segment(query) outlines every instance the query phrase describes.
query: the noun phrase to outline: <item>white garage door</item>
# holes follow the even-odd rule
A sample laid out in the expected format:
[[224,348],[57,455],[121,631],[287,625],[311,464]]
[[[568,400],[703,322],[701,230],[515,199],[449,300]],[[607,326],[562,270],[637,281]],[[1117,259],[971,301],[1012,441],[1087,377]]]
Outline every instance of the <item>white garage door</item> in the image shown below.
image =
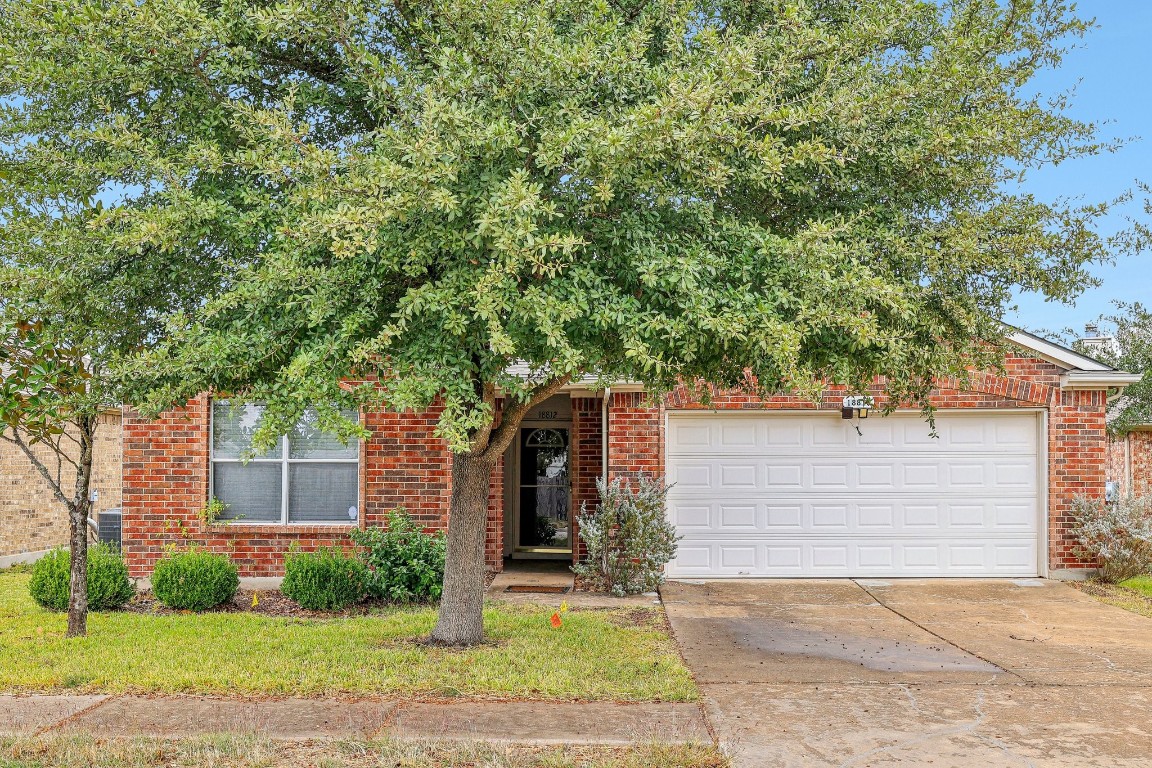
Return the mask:
[[861,435],[837,414],[745,413],[669,414],[666,451],[670,515],[683,539],[668,574],[678,577],[1036,576],[1040,512],[1040,417],[1038,413],[942,412],[937,417],[937,439],[918,413],[860,420]]

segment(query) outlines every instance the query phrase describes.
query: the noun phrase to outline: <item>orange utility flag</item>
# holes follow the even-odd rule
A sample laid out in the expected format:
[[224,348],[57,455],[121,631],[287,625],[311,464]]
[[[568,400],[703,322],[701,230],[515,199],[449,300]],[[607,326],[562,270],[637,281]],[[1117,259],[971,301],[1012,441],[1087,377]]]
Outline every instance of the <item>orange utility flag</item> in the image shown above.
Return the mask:
[[560,628],[562,625],[562,621],[559,612],[554,612],[551,617],[550,621],[553,628]]

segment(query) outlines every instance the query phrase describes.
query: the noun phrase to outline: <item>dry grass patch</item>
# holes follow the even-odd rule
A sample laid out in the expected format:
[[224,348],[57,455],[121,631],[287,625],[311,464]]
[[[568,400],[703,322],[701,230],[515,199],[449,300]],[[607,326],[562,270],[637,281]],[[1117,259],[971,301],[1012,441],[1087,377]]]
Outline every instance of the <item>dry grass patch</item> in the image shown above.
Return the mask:
[[394,741],[278,743],[251,737],[222,736],[168,741],[152,739],[104,740],[86,736],[0,739],[0,768],[253,768],[725,768],[730,764],[711,746],[640,745],[632,747],[556,747],[538,748],[476,744],[444,744]]
[[1127,581],[1122,585],[1109,584],[1093,581],[1069,582],[1076,588],[1104,603],[1152,618],[1152,597],[1147,593],[1127,586]]

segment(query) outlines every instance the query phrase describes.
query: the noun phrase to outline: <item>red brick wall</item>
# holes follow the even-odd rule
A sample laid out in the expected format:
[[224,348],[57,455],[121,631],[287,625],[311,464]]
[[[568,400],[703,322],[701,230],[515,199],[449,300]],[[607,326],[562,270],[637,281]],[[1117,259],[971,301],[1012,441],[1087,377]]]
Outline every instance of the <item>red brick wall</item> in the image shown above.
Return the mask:
[[572,407],[571,476],[572,508],[575,518],[573,524],[574,548],[573,559],[578,562],[586,554],[579,536],[579,517],[582,504],[587,503],[589,510],[594,509],[598,501],[596,481],[603,471],[603,432],[602,427],[603,409],[603,398],[573,398]]
[[652,402],[649,396],[641,392],[611,392],[608,413],[608,469],[609,481],[618,478],[633,479],[642,474],[663,476],[663,448],[664,440],[662,410],[661,406]]
[[[282,576],[284,556],[294,544],[307,551],[322,546],[348,546],[347,534],[355,525],[276,525],[233,523],[206,525],[200,516],[209,494],[210,399],[197,397],[185,407],[168,412],[155,422],[130,414],[124,419],[123,525],[125,554],[133,577],[148,576],[168,545],[183,548],[194,545],[231,556],[243,576]],[[373,435],[361,445],[361,526],[382,525],[388,512],[401,505],[429,529],[445,528],[451,492],[450,453],[445,442],[433,434],[440,408],[434,408],[422,413],[368,412],[361,418]],[[499,568],[502,561],[498,553],[503,504],[499,472],[495,473],[490,503],[488,557],[490,567]]]
[[1054,407],[1049,409],[1049,562],[1051,568],[1069,568],[1092,567],[1091,563],[1081,563],[1071,552],[1073,541],[1067,532],[1072,522],[1071,505],[1075,496],[1102,497],[1105,491],[1106,471],[1106,393],[1102,391],[1059,391]]
[[[1067,530],[1072,499],[1077,495],[1100,496],[1104,493],[1106,452],[1105,395],[1102,391],[1062,391],[1059,386],[1062,370],[1057,366],[1031,357],[1013,356],[1006,359],[1003,375],[973,374],[963,390],[959,381],[942,381],[931,397],[935,407],[1001,409],[1042,407],[1048,411],[1049,529],[1049,564],[1052,569],[1072,569],[1092,567],[1071,555]],[[829,387],[819,404],[790,395],[780,395],[763,400],[745,391],[725,391],[709,387],[711,398],[706,406],[690,389],[682,387],[669,395],[661,405],[645,404],[644,395],[614,394],[609,415],[610,476],[632,476],[640,469],[663,473],[662,438],[657,442],[646,436],[660,434],[665,410],[702,409],[779,409],[840,410],[844,387]],[[869,393],[883,406],[882,380],[878,380]]]
[[[1152,431],[1132,431],[1109,441],[1108,448],[1107,479],[1118,483],[1121,495],[1147,496],[1152,490]],[[1129,476],[1132,480],[1129,488]]]

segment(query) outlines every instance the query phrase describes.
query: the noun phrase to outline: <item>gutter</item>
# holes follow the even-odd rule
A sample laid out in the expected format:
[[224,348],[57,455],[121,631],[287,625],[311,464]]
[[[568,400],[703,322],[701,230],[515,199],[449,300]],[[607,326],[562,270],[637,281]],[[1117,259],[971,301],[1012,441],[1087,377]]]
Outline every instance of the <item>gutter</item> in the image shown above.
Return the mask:
[[1132,374],[1121,371],[1099,371],[1073,370],[1061,376],[1060,384],[1063,389],[1098,389],[1123,388],[1139,382],[1143,379],[1143,374]]
[[609,433],[608,426],[609,402],[611,395],[611,386],[606,386],[603,391],[602,408],[602,479],[606,484],[608,481],[608,461]]

